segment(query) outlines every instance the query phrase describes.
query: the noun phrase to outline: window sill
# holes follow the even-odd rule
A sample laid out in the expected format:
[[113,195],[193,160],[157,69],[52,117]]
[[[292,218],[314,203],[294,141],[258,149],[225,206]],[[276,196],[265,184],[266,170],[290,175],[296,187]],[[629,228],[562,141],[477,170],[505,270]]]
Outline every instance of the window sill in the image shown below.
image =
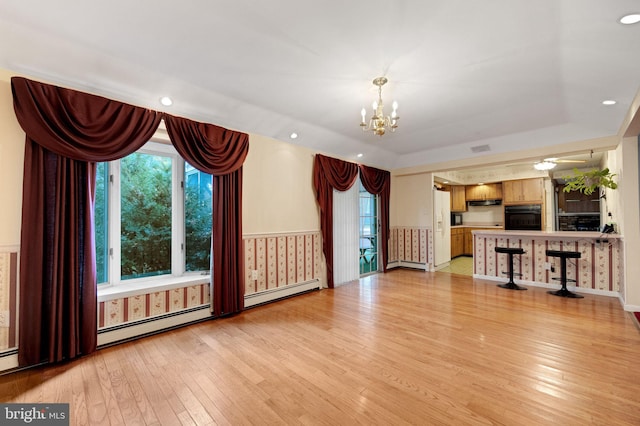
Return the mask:
[[98,302],[102,302],[122,298],[129,297],[180,288],[203,284],[208,284],[210,281],[210,275],[187,275],[176,277],[159,277],[151,279],[139,280],[132,282],[127,282],[116,285],[102,285],[98,287]]

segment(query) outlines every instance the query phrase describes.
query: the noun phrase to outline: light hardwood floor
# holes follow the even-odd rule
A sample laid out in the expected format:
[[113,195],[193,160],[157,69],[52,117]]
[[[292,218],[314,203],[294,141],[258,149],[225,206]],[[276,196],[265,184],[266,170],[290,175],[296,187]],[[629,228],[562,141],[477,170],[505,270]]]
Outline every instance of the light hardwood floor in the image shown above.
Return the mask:
[[210,321],[101,350],[92,355],[66,364],[17,372],[0,377],[0,400],[4,402],[70,402],[71,424],[234,424],[316,424],[335,425],[368,424],[399,425],[503,424],[508,425],[640,425],[640,333],[630,314],[623,311],[617,298],[587,295],[584,299],[570,300],[548,295],[544,289],[534,288],[519,292],[498,288],[495,283],[454,274],[396,270],[329,290],[319,291],[251,309],[235,317]]

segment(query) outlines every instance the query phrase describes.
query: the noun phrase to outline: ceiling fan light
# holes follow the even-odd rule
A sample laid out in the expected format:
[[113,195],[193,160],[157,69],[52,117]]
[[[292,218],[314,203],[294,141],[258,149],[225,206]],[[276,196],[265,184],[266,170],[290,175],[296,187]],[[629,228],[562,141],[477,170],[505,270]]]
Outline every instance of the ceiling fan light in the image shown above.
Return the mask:
[[630,14],[622,17],[619,21],[619,22],[623,24],[628,25],[634,24],[640,22],[640,14]]
[[549,161],[544,161],[534,163],[534,168],[537,170],[544,171],[553,169],[556,165],[556,163]]

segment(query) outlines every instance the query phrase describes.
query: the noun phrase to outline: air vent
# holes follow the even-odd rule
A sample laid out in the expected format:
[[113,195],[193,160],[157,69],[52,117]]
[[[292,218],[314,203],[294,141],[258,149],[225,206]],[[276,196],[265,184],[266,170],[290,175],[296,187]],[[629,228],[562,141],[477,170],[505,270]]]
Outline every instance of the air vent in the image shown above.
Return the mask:
[[474,153],[478,153],[490,151],[490,146],[488,145],[478,145],[480,146],[471,147],[471,151]]

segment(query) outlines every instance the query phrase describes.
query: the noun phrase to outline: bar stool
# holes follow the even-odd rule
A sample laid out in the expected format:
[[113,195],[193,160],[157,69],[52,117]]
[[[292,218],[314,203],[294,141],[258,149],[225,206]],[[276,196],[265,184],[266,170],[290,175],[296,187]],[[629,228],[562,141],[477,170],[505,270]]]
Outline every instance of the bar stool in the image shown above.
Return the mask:
[[510,247],[495,247],[495,253],[501,253],[508,254],[508,266],[509,268],[507,272],[502,273],[509,273],[509,281],[506,283],[497,285],[498,287],[515,290],[528,290],[525,287],[519,286],[513,280],[514,274],[519,276],[523,274],[518,273],[514,273],[513,266],[513,255],[521,255],[525,253],[524,249],[520,248]]
[[559,257],[561,268],[560,273],[560,277],[554,277],[552,279],[561,281],[561,289],[556,291],[548,291],[548,293],[557,296],[571,298],[583,298],[584,296],[569,291],[566,286],[567,282],[576,282],[576,280],[567,278],[566,262],[568,258],[581,258],[581,252],[570,251],[546,250],[546,255],[549,257]]

